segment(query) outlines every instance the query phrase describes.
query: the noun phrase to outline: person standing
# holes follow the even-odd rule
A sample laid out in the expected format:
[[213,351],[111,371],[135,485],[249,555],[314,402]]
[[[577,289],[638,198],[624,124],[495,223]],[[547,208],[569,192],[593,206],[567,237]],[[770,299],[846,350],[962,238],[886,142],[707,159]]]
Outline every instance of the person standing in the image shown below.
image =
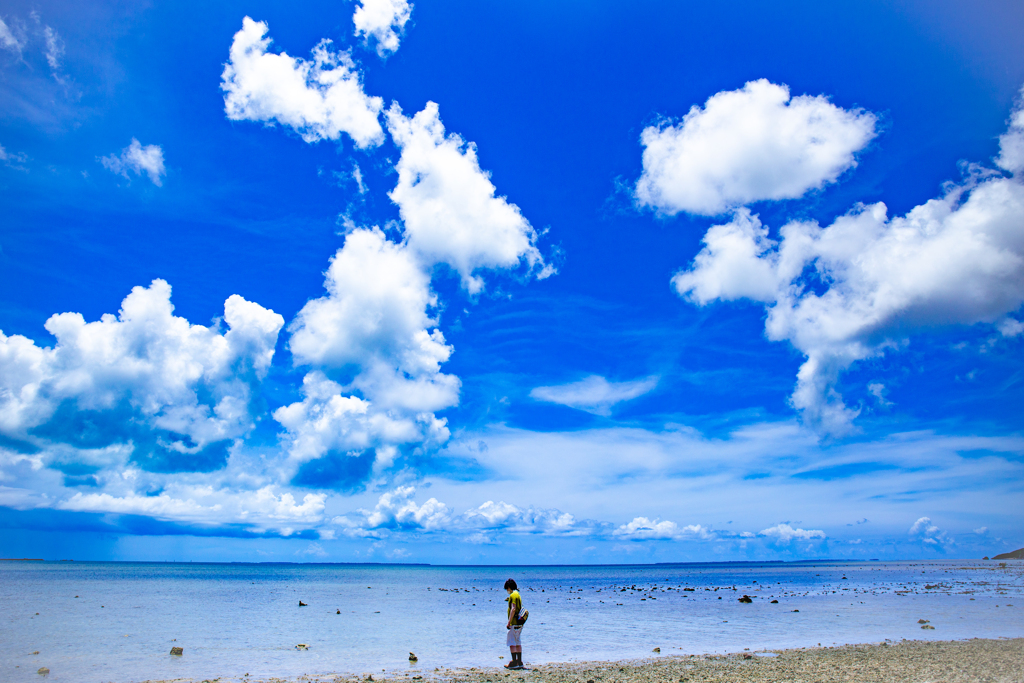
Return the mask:
[[506,644],[510,647],[511,660],[504,668],[513,669],[523,669],[521,637],[521,631],[530,613],[522,610],[522,601],[515,579],[510,578],[505,582],[504,587],[508,594],[506,600],[508,604],[506,625],[507,631]]

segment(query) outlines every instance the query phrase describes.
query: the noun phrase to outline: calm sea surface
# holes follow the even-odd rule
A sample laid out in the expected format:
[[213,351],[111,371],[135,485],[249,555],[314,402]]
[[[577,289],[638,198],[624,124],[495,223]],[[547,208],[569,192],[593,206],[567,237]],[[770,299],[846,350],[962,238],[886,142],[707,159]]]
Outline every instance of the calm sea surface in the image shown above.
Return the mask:
[[[665,655],[735,651],[915,639],[1024,637],[1024,562],[894,562],[537,567],[443,567],[348,565],[84,563],[0,562],[0,681],[40,681],[37,668],[49,667],[48,681],[127,683],[146,679],[291,676],[332,672],[433,671],[435,667],[498,666],[507,661],[503,581],[510,576],[518,581],[530,619],[523,632],[524,660],[529,663],[594,659],[610,660]],[[169,656],[172,646],[184,647],[184,657]],[[935,630],[922,630],[918,620],[926,619]],[[410,650],[420,658],[414,666],[407,661]],[[737,602],[743,594],[753,597],[751,605]]]

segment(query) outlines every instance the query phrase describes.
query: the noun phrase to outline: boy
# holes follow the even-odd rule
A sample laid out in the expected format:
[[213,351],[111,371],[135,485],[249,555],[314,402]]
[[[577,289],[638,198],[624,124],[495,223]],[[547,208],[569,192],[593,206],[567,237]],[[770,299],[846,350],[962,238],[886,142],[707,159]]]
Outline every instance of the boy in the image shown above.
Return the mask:
[[508,632],[506,642],[510,648],[511,660],[504,668],[511,669],[520,669],[524,667],[522,659],[521,630],[530,612],[522,610],[522,603],[516,582],[510,578],[505,582],[504,587],[509,596],[506,600],[508,604],[506,628]]

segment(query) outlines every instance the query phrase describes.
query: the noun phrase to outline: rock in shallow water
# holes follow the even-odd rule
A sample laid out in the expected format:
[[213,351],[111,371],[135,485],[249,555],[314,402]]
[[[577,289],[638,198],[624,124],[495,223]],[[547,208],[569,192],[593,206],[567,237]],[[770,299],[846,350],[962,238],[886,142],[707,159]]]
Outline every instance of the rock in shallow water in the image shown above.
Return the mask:
[[46,675],[50,673],[50,670],[46,667],[40,667],[42,668],[38,669],[37,673],[41,675]]
[[172,647],[169,654],[173,655],[182,656],[183,654],[183,648],[181,647]]

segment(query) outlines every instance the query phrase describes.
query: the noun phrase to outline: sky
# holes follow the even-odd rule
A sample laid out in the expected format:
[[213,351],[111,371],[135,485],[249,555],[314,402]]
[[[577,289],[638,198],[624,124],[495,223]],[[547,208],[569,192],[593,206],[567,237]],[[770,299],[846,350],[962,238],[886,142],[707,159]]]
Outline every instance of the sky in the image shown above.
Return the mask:
[[0,22],[0,556],[75,560],[499,563],[596,563],[981,557],[1024,547],[1024,41],[1024,5],[998,1],[696,2],[337,0],[330,2],[4,2]]

